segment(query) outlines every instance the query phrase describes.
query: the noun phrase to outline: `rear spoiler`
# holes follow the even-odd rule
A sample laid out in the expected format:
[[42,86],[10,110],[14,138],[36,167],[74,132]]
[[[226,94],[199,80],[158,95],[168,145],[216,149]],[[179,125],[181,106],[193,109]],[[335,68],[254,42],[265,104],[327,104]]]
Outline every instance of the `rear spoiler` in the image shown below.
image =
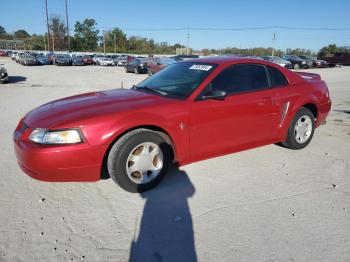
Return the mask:
[[294,72],[306,80],[321,80],[321,76],[318,74],[311,73],[301,72]]

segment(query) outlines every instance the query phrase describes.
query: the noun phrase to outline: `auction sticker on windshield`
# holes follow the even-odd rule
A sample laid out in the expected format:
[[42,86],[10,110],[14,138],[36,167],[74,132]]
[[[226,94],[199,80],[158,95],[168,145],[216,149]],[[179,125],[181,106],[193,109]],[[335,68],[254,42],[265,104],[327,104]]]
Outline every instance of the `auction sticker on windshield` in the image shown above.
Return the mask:
[[193,65],[188,69],[199,70],[208,71],[213,67],[209,65],[195,64]]

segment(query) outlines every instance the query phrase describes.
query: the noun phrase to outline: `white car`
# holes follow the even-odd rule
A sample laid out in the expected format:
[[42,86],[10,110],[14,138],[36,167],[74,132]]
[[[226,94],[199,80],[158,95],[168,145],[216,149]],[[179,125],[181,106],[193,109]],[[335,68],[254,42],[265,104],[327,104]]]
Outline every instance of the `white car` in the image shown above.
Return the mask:
[[100,65],[100,61],[104,58],[106,58],[102,55],[95,55],[93,58],[93,60],[94,64],[99,65]]
[[110,58],[103,58],[99,60],[99,64],[102,66],[113,66],[115,65],[112,59]]

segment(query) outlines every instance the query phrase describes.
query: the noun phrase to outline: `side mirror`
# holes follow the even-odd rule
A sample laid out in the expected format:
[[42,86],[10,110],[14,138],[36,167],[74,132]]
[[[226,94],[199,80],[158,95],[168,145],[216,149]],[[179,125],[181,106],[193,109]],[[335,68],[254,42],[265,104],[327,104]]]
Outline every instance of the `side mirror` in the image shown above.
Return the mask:
[[157,62],[157,65],[161,65],[161,63],[159,62]]
[[226,92],[222,90],[212,90],[210,91],[206,94],[202,96],[202,100],[224,100],[226,96]]

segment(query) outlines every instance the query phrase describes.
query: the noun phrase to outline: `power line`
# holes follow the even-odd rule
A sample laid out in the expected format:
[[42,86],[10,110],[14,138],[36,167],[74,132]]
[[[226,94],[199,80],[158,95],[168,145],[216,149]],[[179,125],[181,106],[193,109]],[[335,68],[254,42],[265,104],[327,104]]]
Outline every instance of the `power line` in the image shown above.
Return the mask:
[[[208,27],[193,27],[161,28],[129,28],[125,27],[125,28],[121,27],[122,30],[129,31],[239,31],[260,30],[269,30],[274,29],[274,30],[278,29],[283,30],[291,30],[314,31],[350,31],[350,27],[337,28],[323,27],[298,27],[276,26],[266,26],[264,27],[246,27],[230,28]],[[106,27],[96,27],[99,28],[108,28]]]

